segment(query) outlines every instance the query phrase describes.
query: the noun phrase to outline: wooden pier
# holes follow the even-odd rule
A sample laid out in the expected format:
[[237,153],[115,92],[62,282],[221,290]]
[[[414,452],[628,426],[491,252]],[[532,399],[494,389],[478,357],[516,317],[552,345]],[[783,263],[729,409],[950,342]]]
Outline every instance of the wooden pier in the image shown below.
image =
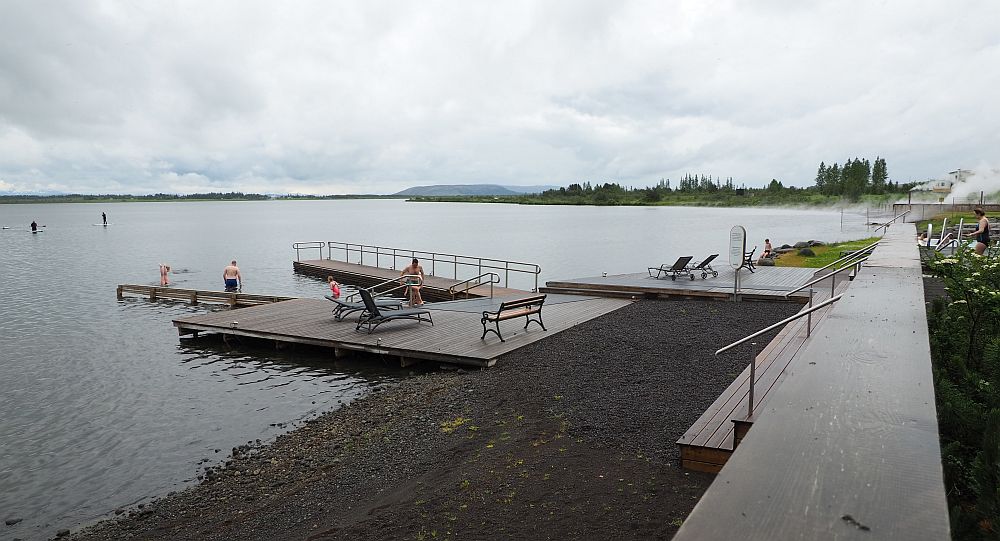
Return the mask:
[[[294,272],[324,278],[332,275],[338,282],[350,284],[362,288],[368,288],[390,280],[399,279],[400,270],[378,267],[327,259],[293,261]],[[462,280],[426,275],[421,295],[426,301],[450,301],[459,298],[500,297],[520,294],[525,296],[528,291],[501,287],[484,284],[453,295],[449,288],[462,284]],[[464,290],[464,286],[459,287]]]
[[547,331],[533,325],[525,330],[517,319],[501,323],[506,342],[502,342],[491,334],[481,341],[482,329],[480,321],[483,310],[496,310],[504,298],[481,298],[429,304],[423,306],[432,311],[433,325],[409,320],[387,322],[370,334],[356,330],[356,317],[335,322],[332,312],[335,304],[323,299],[297,299],[228,311],[210,313],[176,319],[173,323],[182,336],[214,333],[331,348],[334,357],[357,350],[399,360],[403,366],[422,360],[427,360],[478,367],[493,366],[499,356],[627,305],[628,300],[562,295],[548,295],[542,315]]
[[[650,277],[648,272],[551,281],[539,290],[548,293],[561,293],[628,298],[699,298],[732,299],[734,292],[734,270],[729,266],[718,269],[718,277],[708,276],[705,280],[698,275],[693,281],[686,277],[680,277],[675,280]],[[739,297],[748,300],[786,300],[784,295],[813,279],[816,274],[814,269],[790,267],[757,267],[754,273],[744,270],[740,271]],[[789,298],[794,302],[808,302],[808,292],[799,292]],[[819,287],[829,287],[828,282],[822,282]]]

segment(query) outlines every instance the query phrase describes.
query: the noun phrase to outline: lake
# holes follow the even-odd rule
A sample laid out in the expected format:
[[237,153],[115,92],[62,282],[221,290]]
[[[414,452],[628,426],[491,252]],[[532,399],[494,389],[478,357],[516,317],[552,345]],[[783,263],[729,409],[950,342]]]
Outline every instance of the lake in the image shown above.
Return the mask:
[[[811,239],[834,241],[871,236],[865,215],[813,210],[742,208],[528,206],[444,203],[409,203],[398,200],[343,200],[329,201],[198,202],[0,205],[0,248],[0,492],[0,519],[24,519],[14,526],[0,526],[5,536],[39,540],[109,515],[117,508],[145,501],[196,482],[198,472],[225,459],[233,447],[259,440],[266,442],[311,417],[409,374],[372,360],[332,360],[322,353],[235,349],[217,341],[180,341],[170,320],[213,308],[114,297],[118,283],[159,284],[158,263],[171,264],[173,286],[196,289],[222,289],[222,269],[232,258],[239,261],[246,293],[320,297],[328,291],[325,282],[292,273],[293,241],[338,241],[536,263],[542,267],[541,284],[546,280],[634,272],[690,254],[698,260],[713,252],[727,258],[730,227],[743,224],[748,232],[748,246],[762,246],[766,236],[776,245]],[[38,235],[27,231],[32,219],[42,226]],[[108,214],[109,227],[100,226],[102,211]]]

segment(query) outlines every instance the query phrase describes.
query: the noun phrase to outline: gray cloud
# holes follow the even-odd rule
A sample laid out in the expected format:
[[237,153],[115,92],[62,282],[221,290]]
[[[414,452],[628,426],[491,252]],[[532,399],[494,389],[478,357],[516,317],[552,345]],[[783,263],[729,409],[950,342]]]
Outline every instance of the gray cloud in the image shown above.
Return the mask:
[[0,25],[6,44],[0,51],[0,190],[150,193],[219,190],[316,193],[392,192],[415,184],[446,183],[564,184],[586,180],[644,185],[691,171],[758,185],[774,177],[793,185],[810,185],[819,162],[885,156],[895,181],[926,179],[968,163],[996,163],[998,102],[993,95],[1000,82],[999,4],[983,0],[925,6],[904,2],[670,2],[524,2],[495,3],[445,1],[338,3],[211,2],[131,3],[37,1],[6,3]]

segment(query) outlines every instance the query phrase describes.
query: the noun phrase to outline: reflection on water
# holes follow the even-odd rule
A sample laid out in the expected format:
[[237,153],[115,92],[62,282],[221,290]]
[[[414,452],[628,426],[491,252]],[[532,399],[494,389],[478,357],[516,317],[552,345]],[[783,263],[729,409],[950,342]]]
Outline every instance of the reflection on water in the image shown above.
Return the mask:
[[[566,207],[408,203],[400,201],[278,201],[105,204],[0,205],[0,246],[0,506],[7,519],[24,519],[2,531],[8,536],[38,540],[112,512],[115,508],[150,499],[191,483],[203,461],[220,462],[233,447],[259,439],[267,441],[296,423],[362,395],[368,389],[403,374],[376,361],[334,361],[328,352],[304,349],[278,350],[253,343],[206,339],[180,341],[171,319],[213,308],[115,297],[117,283],[159,284],[159,263],[172,266],[171,282],[177,287],[220,290],[224,265],[237,258],[244,277],[244,292],[319,298],[327,292],[325,282],[292,273],[293,241],[335,240],[528,262],[542,265],[542,280],[631,272],[683,255],[725,254],[731,225],[746,225],[753,244],[769,236],[775,244],[808,239],[834,240],[868,236],[862,217],[850,216],[842,227],[840,213],[765,209]],[[23,231],[33,219],[46,226],[44,236]],[[105,211],[114,227],[91,227]]]

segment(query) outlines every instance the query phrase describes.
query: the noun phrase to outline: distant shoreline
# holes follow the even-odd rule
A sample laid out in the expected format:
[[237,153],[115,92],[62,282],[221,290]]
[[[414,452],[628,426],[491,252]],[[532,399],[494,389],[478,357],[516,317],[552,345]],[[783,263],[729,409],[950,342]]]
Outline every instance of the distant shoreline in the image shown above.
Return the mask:
[[276,201],[299,200],[332,200],[355,199],[408,199],[408,196],[367,194],[357,195],[330,195],[326,196],[312,195],[271,195],[231,193],[175,195],[167,194],[144,195],[114,194],[90,195],[82,194],[48,195],[0,195],[0,204],[50,204],[73,203],[120,203],[143,202],[188,202],[211,201]]

